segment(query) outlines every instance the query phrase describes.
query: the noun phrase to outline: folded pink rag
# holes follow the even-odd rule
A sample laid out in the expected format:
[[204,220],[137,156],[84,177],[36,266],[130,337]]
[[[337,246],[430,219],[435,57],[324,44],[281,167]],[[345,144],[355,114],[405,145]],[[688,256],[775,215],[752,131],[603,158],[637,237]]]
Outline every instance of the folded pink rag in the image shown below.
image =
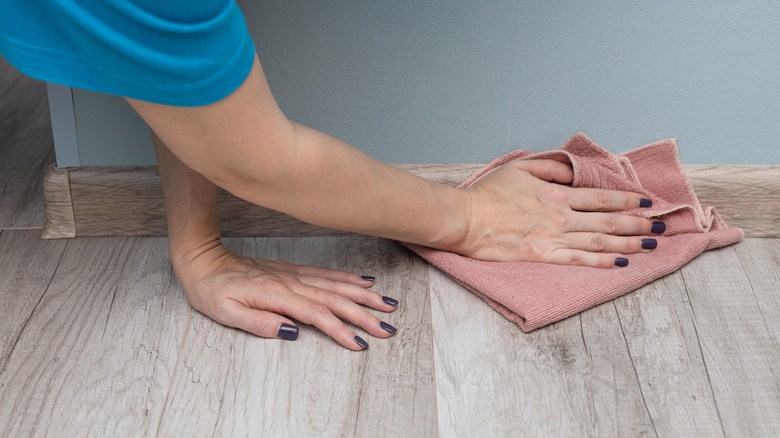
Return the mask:
[[558,150],[539,153],[517,150],[499,158],[477,172],[459,187],[467,187],[495,168],[511,160],[551,159],[572,164],[574,171],[574,186],[630,191],[640,193],[654,202],[650,209],[635,209],[625,212],[636,216],[659,217],[667,225],[664,235],[654,236],[658,241],[657,249],[650,252],[630,255],[628,267],[607,269],[526,262],[486,262],[413,244],[405,245],[483,299],[494,309],[527,332],[560,320],[625,294],[678,269],[704,251],[738,242],[745,236],[741,229],[728,227],[712,207],[702,208],[679,162],[675,140],[670,139],[647,145],[620,155],[614,155],[593,142],[585,135],[580,133],[571,138]]

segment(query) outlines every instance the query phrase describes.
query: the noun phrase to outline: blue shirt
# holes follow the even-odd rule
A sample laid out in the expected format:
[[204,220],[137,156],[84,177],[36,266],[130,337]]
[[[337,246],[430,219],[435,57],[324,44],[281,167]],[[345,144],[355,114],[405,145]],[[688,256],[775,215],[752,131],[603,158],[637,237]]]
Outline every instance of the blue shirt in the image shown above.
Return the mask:
[[180,106],[195,106],[208,104],[225,97],[241,85],[252,67],[255,50],[242,13],[233,0],[0,0],[0,53],[13,65],[27,75],[50,82],[157,103]]

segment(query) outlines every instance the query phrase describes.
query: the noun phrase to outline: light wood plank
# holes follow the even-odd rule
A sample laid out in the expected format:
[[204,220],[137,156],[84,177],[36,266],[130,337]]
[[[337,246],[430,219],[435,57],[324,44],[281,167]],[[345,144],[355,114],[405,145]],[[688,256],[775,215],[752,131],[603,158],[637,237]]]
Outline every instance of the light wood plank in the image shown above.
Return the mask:
[[701,204],[705,206],[713,205],[729,226],[743,228],[748,237],[780,237],[780,165],[685,165],[684,170],[689,177]]
[[734,247],[743,268],[749,280],[752,292],[755,298],[757,307],[761,315],[761,322],[765,324],[769,335],[772,340],[772,347],[776,352],[780,352],[780,239],[746,239],[744,242]]
[[52,239],[71,238],[76,236],[76,229],[69,180],[69,173],[68,169],[59,169],[55,166],[51,166],[44,179],[44,198],[47,212],[46,225],[42,232],[41,238],[46,239]]
[[0,228],[43,227],[45,215],[42,193],[42,182],[46,170],[54,161],[53,142],[46,95],[45,84],[25,76],[20,73],[0,56],[0,158],[0,221]]
[[79,239],[70,241],[50,286],[24,330],[0,377],[0,436],[154,436],[177,358],[178,344],[183,336],[190,307],[174,283],[164,239]]
[[704,358],[715,399],[726,436],[780,436],[780,387],[776,376],[780,376],[780,352],[777,347],[776,325],[770,325],[770,316],[777,313],[776,301],[764,298],[778,293],[777,283],[753,286],[752,282],[755,278],[778,273],[776,263],[772,270],[755,265],[751,276],[746,274],[745,264],[751,265],[757,254],[750,254],[747,260],[741,259],[734,246],[719,250],[709,251],[696,259],[681,270],[692,307],[696,329],[701,343]]
[[[167,233],[159,177],[156,167],[110,168],[71,168],[70,175],[70,190],[78,236],[106,236],[110,235],[161,236]],[[687,165],[686,169],[703,205],[715,205],[729,225],[744,228],[748,236],[761,237],[780,236],[780,165]],[[275,211],[252,205],[220,190],[218,196],[220,223],[224,236],[286,236],[337,235],[345,233],[312,226]],[[482,166],[473,164],[432,164],[428,165],[401,165],[397,166],[432,181],[455,185]]]
[[5,231],[0,234],[0,370],[4,369],[6,363],[16,346],[21,334],[53,277],[66,245],[66,241],[54,242],[40,241],[37,231]]
[[678,271],[615,300],[614,303],[620,317],[621,328],[626,338],[634,368],[641,386],[643,396],[658,436],[712,437],[723,436],[723,432],[704,363],[690,307],[681,275]]
[[[106,236],[121,235],[162,236],[167,234],[163,199],[157,167],[121,168],[93,168],[85,167],[70,169],[70,187],[76,226],[76,235],[81,236]],[[316,227],[275,211],[251,204],[233,196],[223,190],[218,190],[218,211],[223,235],[230,236],[264,235],[268,236],[321,235],[345,234],[341,232]]]
[[635,374],[614,306],[608,303],[537,331],[527,334],[492,310],[481,300],[432,267],[430,277],[439,427],[441,436],[554,436],[559,437],[600,436],[656,436]]
[[372,345],[366,352],[350,352],[313,328],[303,326],[297,342],[261,339],[235,330],[229,330],[198,314],[194,314],[181,357],[181,363],[161,423],[160,436],[216,435],[221,436],[432,436],[436,434],[429,310],[426,293],[427,266],[398,244],[375,238],[352,237],[347,238],[245,239],[227,241],[238,253],[272,259],[278,258],[378,276],[376,289],[394,296],[401,302],[400,309],[384,318],[401,329],[396,336],[388,340],[375,339],[356,329]]

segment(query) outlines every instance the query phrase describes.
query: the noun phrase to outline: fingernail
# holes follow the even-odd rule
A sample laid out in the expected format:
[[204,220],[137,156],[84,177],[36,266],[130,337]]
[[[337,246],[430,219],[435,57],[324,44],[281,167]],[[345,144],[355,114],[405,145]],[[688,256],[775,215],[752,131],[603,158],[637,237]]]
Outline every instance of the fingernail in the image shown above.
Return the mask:
[[361,348],[366,349],[369,347],[368,343],[360,337],[359,336],[355,336],[355,341]]
[[642,208],[648,208],[652,207],[653,203],[652,200],[644,198],[643,198],[641,199],[640,200],[639,207]]
[[363,275],[361,277],[362,279],[368,281],[373,282],[377,279],[376,278],[375,276]]
[[382,299],[385,303],[394,307],[398,305],[400,303],[395,299],[387,296],[383,296]]
[[629,263],[629,259],[620,257],[615,259],[615,265],[620,267],[624,267],[628,265]]
[[383,321],[380,322],[380,327],[386,331],[392,334],[396,333],[397,331],[397,329],[393,326]]
[[657,240],[655,239],[643,239],[641,243],[642,248],[647,250],[651,249],[655,249],[657,246]]
[[278,333],[278,337],[286,340],[293,341],[297,339],[299,332],[299,328],[295,326],[286,323],[282,323],[279,329]]
[[651,227],[651,232],[655,234],[659,234],[664,233],[666,229],[666,225],[662,222],[657,221],[653,223]]

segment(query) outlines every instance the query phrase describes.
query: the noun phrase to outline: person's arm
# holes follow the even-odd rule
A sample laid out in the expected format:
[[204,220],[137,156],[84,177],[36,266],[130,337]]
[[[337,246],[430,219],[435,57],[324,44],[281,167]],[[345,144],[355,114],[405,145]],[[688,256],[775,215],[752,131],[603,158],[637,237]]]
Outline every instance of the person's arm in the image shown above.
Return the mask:
[[317,131],[288,121],[274,101],[258,60],[243,85],[227,98],[205,107],[184,108],[127,100],[184,164],[235,194],[251,202],[281,211],[313,224],[412,242],[488,260],[522,260],[609,267],[621,253],[641,252],[641,239],[633,236],[650,234],[651,221],[643,218],[606,213],[640,206],[640,196],[634,193],[572,188],[546,182],[569,183],[573,175],[566,165],[552,162],[515,162],[498,169],[467,190],[438,185],[374,160],[349,145]]
[[366,290],[374,283],[354,274],[307,266],[295,265],[286,262],[251,259],[234,255],[222,246],[216,211],[216,185],[178,160],[154,133],[153,140],[166,206],[170,257],[177,276],[188,299],[194,308],[221,323],[264,337],[279,337],[290,340],[297,338],[299,328],[291,318],[317,326],[346,347],[355,350],[364,349],[355,338],[355,333],[343,323],[342,319],[359,326],[374,336],[384,338],[391,336],[396,329],[366,311],[363,305],[385,312],[394,311],[397,301]]

